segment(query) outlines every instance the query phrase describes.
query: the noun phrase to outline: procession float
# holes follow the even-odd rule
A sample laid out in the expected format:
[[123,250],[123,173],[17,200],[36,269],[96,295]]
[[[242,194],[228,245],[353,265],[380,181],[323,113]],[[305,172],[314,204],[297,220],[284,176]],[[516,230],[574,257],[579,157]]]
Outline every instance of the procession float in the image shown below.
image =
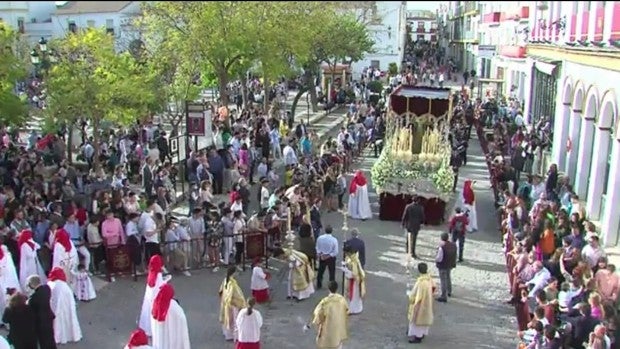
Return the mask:
[[451,199],[454,174],[450,165],[451,149],[448,139],[450,120],[452,113],[451,89],[445,88],[421,87],[406,85],[401,85],[389,95],[389,105],[386,120],[386,133],[383,150],[371,170],[372,182],[379,196],[380,210],[379,219],[391,221],[400,221],[405,207],[416,196],[424,208],[425,212],[426,224],[437,225],[443,224],[447,202]]

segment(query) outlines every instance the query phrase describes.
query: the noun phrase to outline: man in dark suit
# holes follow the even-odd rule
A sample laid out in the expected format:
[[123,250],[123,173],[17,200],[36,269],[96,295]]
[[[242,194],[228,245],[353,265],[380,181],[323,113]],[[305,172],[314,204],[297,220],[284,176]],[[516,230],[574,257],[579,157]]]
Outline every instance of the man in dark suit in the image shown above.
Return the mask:
[[365,244],[363,240],[359,236],[359,231],[354,227],[351,231],[351,239],[347,240],[344,245],[350,247],[353,251],[358,252],[359,258],[363,269],[365,269]]
[[[401,226],[406,229],[410,237],[407,242],[407,247],[408,251],[411,251],[413,258],[417,259],[416,250],[416,245],[418,233],[421,227],[425,220],[424,208],[418,203],[417,197],[414,197],[412,202],[407,205],[404,210],[401,222]],[[410,240],[412,245],[410,248],[408,245]]]
[[320,235],[322,229],[322,225],[320,209],[321,203],[320,199],[315,199],[315,201],[311,209],[310,210],[310,222],[312,227],[313,233],[315,240],[316,241]]
[[589,304],[585,303],[579,305],[579,311],[580,315],[576,317],[567,319],[572,327],[572,339],[571,344],[573,348],[578,349],[584,349],[583,343],[588,341],[589,335],[600,322],[597,318],[592,317],[591,312],[591,308]]
[[29,298],[28,303],[35,315],[35,333],[40,349],[57,349],[54,336],[53,321],[55,317],[50,306],[51,290],[48,285],[42,285],[39,276],[35,275],[31,275],[27,281],[28,287],[35,291],[33,293]]

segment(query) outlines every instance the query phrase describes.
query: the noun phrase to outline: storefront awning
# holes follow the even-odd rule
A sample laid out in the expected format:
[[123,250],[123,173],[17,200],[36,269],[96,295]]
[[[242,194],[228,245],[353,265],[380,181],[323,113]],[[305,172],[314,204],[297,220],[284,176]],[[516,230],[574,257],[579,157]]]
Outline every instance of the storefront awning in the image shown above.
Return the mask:
[[553,60],[545,57],[535,56],[530,56],[534,61],[534,65],[537,70],[545,74],[554,76],[557,68],[561,61]]

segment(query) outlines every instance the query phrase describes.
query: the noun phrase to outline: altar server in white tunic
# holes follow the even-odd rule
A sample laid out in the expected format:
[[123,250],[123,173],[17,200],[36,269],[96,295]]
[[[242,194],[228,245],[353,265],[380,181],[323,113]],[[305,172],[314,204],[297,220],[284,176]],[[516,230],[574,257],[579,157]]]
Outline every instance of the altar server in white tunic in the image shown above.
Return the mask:
[[190,349],[190,343],[186,317],[183,310],[176,300],[173,299],[174,295],[174,288],[168,283],[164,283],[161,287],[153,302],[151,323],[152,335],[152,346],[157,349]]
[[138,322],[138,327],[145,331],[147,336],[151,336],[151,313],[153,301],[157,295],[162,285],[170,279],[164,279],[162,274],[163,268],[163,258],[159,255],[155,255],[150,258],[148,269],[149,268],[144,296],[140,316]]
[[53,268],[48,277],[48,285],[51,290],[51,298],[50,302],[52,311],[55,316],[54,321],[54,333],[56,344],[64,344],[72,342],[79,342],[82,338],[82,334],[77,314],[76,302],[74,296],[73,291],[66,281],[67,279],[64,270],[59,267]]
[[40,245],[33,240],[31,230],[25,230],[21,232],[18,241],[18,248],[20,252],[19,264],[19,278],[22,289],[27,290],[27,278],[32,275],[38,275],[42,283],[46,283],[46,276],[38,258],[37,252],[40,248]]
[[369,200],[367,181],[362,171],[358,170],[355,174],[351,182],[349,189],[348,214],[351,218],[364,220],[372,218],[372,213]]
[[477,216],[475,200],[475,194],[473,190],[473,182],[470,180],[465,180],[461,196],[463,210],[467,213],[469,219],[469,223],[467,226],[467,232],[478,231],[477,220]]
[[363,310],[363,298],[365,297],[366,289],[366,276],[361,264],[358,253],[348,246],[344,246],[345,257],[345,261],[342,262],[342,267],[345,277],[348,281],[344,286],[347,291],[346,293],[346,297],[349,307],[349,314],[353,315],[360,314]]
[[260,332],[263,322],[262,316],[259,311],[253,308],[256,302],[252,297],[247,302],[248,306],[240,311],[239,312],[236,319],[237,339],[235,349],[260,349]]
[[138,329],[134,330],[130,336],[129,340],[127,344],[123,349],[154,349],[149,344],[148,336],[146,334],[142,329],[138,328]]

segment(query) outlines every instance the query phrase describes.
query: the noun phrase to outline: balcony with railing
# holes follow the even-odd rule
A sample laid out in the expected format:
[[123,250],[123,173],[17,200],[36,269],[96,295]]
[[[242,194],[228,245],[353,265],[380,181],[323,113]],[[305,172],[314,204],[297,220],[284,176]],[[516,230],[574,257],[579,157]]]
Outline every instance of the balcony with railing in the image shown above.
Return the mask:
[[502,19],[504,13],[500,12],[492,12],[486,14],[482,16],[482,23],[490,25],[498,25]]
[[521,21],[530,19],[529,18],[530,13],[530,9],[529,6],[522,6],[513,11],[507,12],[505,18],[507,20]]
[[452,18],[456,18],[468,15],[472,15],[471,16],[479,14],[480,10],[480,7],[478,3],[474,1],[469,1],[462,5],[458,6],[454,9]]
[[526,58],[526,48],[522,46],[514,45],[506,45],[504,46],[500,46],[499,54],[502,56],[512,58]]

